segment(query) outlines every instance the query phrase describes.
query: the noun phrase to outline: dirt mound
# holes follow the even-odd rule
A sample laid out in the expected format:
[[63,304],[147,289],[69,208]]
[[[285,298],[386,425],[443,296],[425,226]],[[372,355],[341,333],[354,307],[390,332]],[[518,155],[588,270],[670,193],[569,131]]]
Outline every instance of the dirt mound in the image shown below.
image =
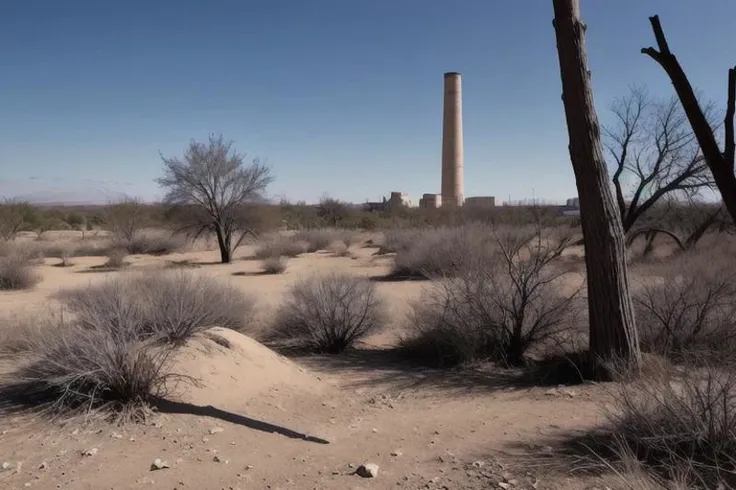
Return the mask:
[[214,327],[201,336],[188,342],[177,355],[172,371],[178,374],[194,377],[199,383],[197,387],[188,384],[179,387],[177,397],[186,402],[201,405],[229,405],[233,402],[240,404],[257,395],[267,392],[280,391],[292,394],[300,392],[315,394],[325,391],[328,385],[316,376],[249,337],[229,329]]

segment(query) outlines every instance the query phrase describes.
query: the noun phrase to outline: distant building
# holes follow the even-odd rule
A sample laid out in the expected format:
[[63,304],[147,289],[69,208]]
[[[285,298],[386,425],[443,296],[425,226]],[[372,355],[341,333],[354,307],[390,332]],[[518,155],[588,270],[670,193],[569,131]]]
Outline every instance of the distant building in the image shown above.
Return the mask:
[[566,207],[571,208],[579,209],[580,208],[579,199],[578,197],[573,197],[575,198],[571,198],[567,199],[566,203]]
[[442,198],[440,194],[425,193],[422,197],[419,202],[419,207],[423,209],[432,209],[439,208],[442,203]]
[[411,202],[407,193],[402,192],[392,191],[388,200],[384,196],[381,202],[367,202],[363,204],[363,209],[370,212],[379,211],[387,211],[391,209],[398,209],[398,208],[411,206]]
[[486,208],[495,207],[495,196],[473,196],[465,198],[464,207],[473,208]]

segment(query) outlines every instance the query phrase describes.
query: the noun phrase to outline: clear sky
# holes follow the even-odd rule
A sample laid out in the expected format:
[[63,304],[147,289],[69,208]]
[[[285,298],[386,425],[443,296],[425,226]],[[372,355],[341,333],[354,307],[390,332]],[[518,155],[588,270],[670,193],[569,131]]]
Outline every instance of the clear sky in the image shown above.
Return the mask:
[[[245,153],[267,159],[276,177],[269,195],[313,202],[323,194],[350,201],[376,200],[394,190],[408,192],[415,200],[424,192],[439,192],[443,71],[460,71],[463,76],[466,195],[496,195],[498,200],[536,197],[559,201],[577,194],[568,154],[552,16],[552,0],[125,0],[0,0],[0,195],[28,195],[55,200],[98,200],[118,191],[152,200],[163,195],[153,180],[162,173],[158,150],[168,156],[181,154],[191,138],[205,139],[210,132],[221,133]],[[639,50],[654,43],[647,16],[659,13],[671,46],[696,87],[718,103],[725,106],[726,70],[736,64],[736,0],[581,0],[596,99],[603,124],[613,97],[625,95],[630,84],[646,85],[653,94],[671,95],[672,88],[662,69]]]

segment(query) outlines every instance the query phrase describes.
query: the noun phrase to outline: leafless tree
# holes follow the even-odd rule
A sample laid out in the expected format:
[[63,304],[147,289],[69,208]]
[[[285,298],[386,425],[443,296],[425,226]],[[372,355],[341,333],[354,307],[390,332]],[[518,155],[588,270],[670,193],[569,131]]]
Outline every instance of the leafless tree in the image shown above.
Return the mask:
[[580,18],[579,0],[553,0],[555,29],[563,93],[563,100],[568,130],[570,155],[579,195],[587,275],[590,330],[590,357],[595,366],[593,375],[606,377],[605,361],[615,358],[624,359],[634,370],[641,364],[641,357],[630,292],[626,264],[624,234],[620,216],[610,188],[610,181],[600,137],[600,130],[595,109],[584,38],[585,27]]
[[33,208],[28,203],[11,199],[5,199],[0,205],[0,241],[6,242],[12,240],[18,232],[22,230],[27,223],[28,218]]
[[349,211],[347,205],[343,202],[337,199],[331,198],[327,196],[323,196],[321,199],[317,209],[318,216],[324,220],[330,227],[337,227],[339,223],[349,215]]
[[254,233],[249,223],[251,209],[249,204],[260,201],[268,185],[273,179],[270,172],[270,168],[256,159],[249,165],[244,165],[244,155],[237,152],[232,148],[232,141],[226,142],[222,136],[210,135],[208,142],[203,143],[192,140],[182,158],[161,156],[164,166],[164,176],[155,181],[167,191],[164,202],[187,209],[184,225],[184,230],[192,236],[198,236],[208,231],[216,234],[222,263],[231,263],[233,250],[239,246],[248,233]]
[[148,217],[148,212],[144,203],[139,199],[127,196],[105,207],[103,214],[103,218],[105,225],[117,241],[128,243],[132,243],[136,235],[145,225]]
[[653,47],[642,48],[641,52],[649,56],[664,69],[673,85],[701,149],[705,160],[712,173],[715,182],[720,192],[725,206],[732,219],[736,222],[736,177],[734,173],[734,159],[736,151],[736,143],[734,137],[734,117],[736,113],[736,67],[728,69],[727,86],[727,104],[724,122],[724,148],[722,152],[717,142],[713,128],[700,105],[690,82],[675,55],[671,52],[658,16],[649,18],[657,44],[658,50]]
[[[630,232],[643,215],[666,196],[674,196],[692,198],[705,189],[714,187],[713,179],[685,115],[676,97],[665,100],[652,99],[643,88],[633,88],[628,96],[616,100],[612,106],[615,123],[604,129],[605,143],[614,171],[612,178],[624,232]],[[705,114],[713,115],[713,104],[705,106]],[[632,179],[628,185],[621,181]],[[630,193],[624,189],[630,185]]]

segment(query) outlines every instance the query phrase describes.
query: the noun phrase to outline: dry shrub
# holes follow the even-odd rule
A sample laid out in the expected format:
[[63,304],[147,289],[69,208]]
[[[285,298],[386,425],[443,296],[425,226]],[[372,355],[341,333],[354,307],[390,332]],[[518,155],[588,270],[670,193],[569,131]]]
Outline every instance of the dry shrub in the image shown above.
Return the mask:
[[153,399],[164,394],[166,389],[177,376],[168,373],[169,361],[172,351],[170,346],[155,346],[149,343],[136,341],[124,333],[110,328],[92,330],[73,322],[61,322],[37,331],[18,356],[19,367],[0,379],[0,415],[5,416],[29,411],[60,419],[81,415],[94,416],[107,416],[119,419],[144,418]]
[[267,258],[263,260],[262,265],[262,269],[264,274],[281,274],[285,272],[287,267],[287,258],[283,257],[276,256],[272,256]]
[[665,356],[676,362],[682,362],[688,359],[699,358],[718,363],[735,361],[736,355],[736,269],[727,264],[712,262],[710,255],[686,254],[651,267],[649,273],[653,275],[633,296],[642,350]]
[[327,249],[331,243],[339,239],[339,232],[333,229],[309,229],[298,231],[294,236],[295,240],[303,242],[307,244],[307,252],[311,253]]
[[375,284],[367,279],[355,277],[345,274],[331,274],[325,276],[311,277],[299,282],[292,287],[284,304],[276,316],[273,327],[266,340],[276,346],[320,353],[339,353],[351,347],[358,341],[383,328],[386,320],[383,302],[377,296]]
[[137,231],[129,238],[118,238],[114,240],[111,247],[117,249],[125,250],[129,254],[137,255],[139,254],[164,255],[174,253],[184,248],[185,244],[185,240],[182,236],[171,233],[164,232],[142,231]]
[[477,255],[454,277],[444,279],[425,288],[422,299],[414,304],[409,319],[411,333],[401,341],[402,349],[406,355],[434,365],[449,366],[477,361],[491,360],[506,365],[520,365],[526,362],[526,354],[531,349],[560,339],[563,333],[573,327],[581,310],[577,290],[565,295],[559,290],[557,282],[566,272],[553,266],[569,241],[566,237],[546,237],[538,230],[531,233],[495,232],[494,237],[496,251],[491,255]]
[[351,252],[348,246],[346,246],[344,242],[340,241],[332,243],[328,248],[330,252],[334,253],[334,256],[341,257],[351,257]]
[[179,270],[162,272],[154,276],[133,273],[74,290],[63,291],[58,295],[64,306],[73,314],[80,325],[91,330],[109,329],[126,332],[137,341],[154,340],[178,345],[185,342],[195,334],[215,326],[242,331],[246,328],[255,308],[255,300],[228,285],[220,283],[217,279]]
[[128,255],[126,250],[118,248],[113,248],[108,251],[107,255],[108,259],[103,267],[114,269],[118,269],[123,267],[127,265],[125,259]]
[[32,266],[30,257],[26,254],[18,253],[14,253],[0,258],[0,290],[21,290],[30,289],[40,282],[41,278]]
[[286,257],[293,258],[307,251],[307,244],[293,237],[278,237],[275,239],[269,240],[262,243],[256,248],[254,255],[255,259],[267,259],[273,257]]
[[395,257],[393,266],[390,276],[398,278],[435,278],[456,276],[469,267],[473,260],[482,255],[490,254],[495,246],[492,229],[486,225],[474,224],[460,227],[446,228],[438,228],[424,231],[420,236],[414,236],[413,242],[405,244],[405,248],[399,249]]
[[683,482],[690,488],[733,488],[736,483],[736,373],[731,365],[726,369],[706,365],[702,368],[683,371],[661,370],[657,376],[652,375],[619,385],[615,392],[613,405],[608,412],[609,424],[607,428],[613,439],[608,448],[613,451],[615,459],[610,464],[618,464],[634,459],[658,476],[668,481]]
[[380,242],[378,251],[376,251],[376,255],[382,255],[392,253],[398,253],[409,250],[421,237],[423,231],[418,229],[395,228],[395,229],[386,230],[383,234],[383,238]]

